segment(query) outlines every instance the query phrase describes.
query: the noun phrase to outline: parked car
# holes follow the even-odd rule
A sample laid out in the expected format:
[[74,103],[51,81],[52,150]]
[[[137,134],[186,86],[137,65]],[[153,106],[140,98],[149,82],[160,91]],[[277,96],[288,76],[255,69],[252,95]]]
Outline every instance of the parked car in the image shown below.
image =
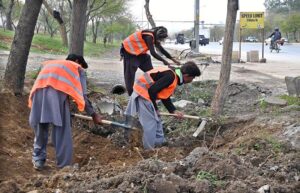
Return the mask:
[[257,38],[253,36],[250,36],[246,38],[245,41],[246,42],[258,42],[258,39]]
[[202,47],[204,45],[205,47],[208,43],[209,45],[209,38],[207,38],[203,35],[199,35],[199,43]]
[[184,44],[185,43],[185,39],[184,34],[181,33],[176,35],[176,39],[175,44],[179,44],[177,43]]

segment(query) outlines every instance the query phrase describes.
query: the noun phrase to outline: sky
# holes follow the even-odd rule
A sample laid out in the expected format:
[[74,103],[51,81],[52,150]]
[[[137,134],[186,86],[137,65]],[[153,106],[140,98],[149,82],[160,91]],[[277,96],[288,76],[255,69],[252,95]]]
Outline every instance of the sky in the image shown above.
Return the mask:
[[[156,25],[162,25],[166,26],[171,33],[192,28],[194,24],[193,22],[157,22],[160,21],[194,21],[194,9],[195,0],[150,0],[150,11],[154,20],[156,21]],[[204,24],[224,24],[226,20],[227,8],[227,0],[200,0],[200,21],[204,21]],[[258,12],[265,11],[264,0],[239,0],[239,11],[237,15],[237,21],[239,18],[239,12]],[[130,7],[131,13],[134,17],[135,21],[147,21],[144,8],[145,0],[131,0]],[[139,22],[139,25],[144,28],[151,28],[151,26],[145,22]]]

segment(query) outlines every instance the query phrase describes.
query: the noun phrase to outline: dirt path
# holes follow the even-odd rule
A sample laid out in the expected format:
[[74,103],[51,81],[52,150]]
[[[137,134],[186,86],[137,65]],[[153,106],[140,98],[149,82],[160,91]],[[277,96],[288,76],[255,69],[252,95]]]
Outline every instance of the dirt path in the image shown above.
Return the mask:
[[[101,58],[92,58],[86,57],[89,67],[87,71],[88,77],[94,79],[97,85],[101,85],[108,84],[112,85],[115,84],[123,84],[124,80],[123,75],[123,68],[122,61],[119,60],[118,50],[115,50],[109,53],[108,53]],[[270,89],[276,94],[281,93],[286,93],[286,88],[285,83],[283,78],[271,76],[271,75],[262,73],[260,69],[259,64],[254,65],[248,64],[243,64],[241,65],[237,64],[233,64],[231,72],[231,76],[230,80],[234,82],[249,83],[255,83]],[[31,53],[28,60],[26,72],[38,69],[41,62],[46,60],[53,59],[64,59],[66,56],[59,55],[35,54]],[[201,77],[197,80],[218,80],[221,64],[210,64],[203,72]],[[2,77],[4,72],[5,66],[7,64],[8,52],[0,51],[0,78]],[[161,65],[161,62],[153,59],[154,66]],[[140,70],[138,70],[138,74],[142,74]],[[276,68],[275,70],[281,70]],[[258,69],[259,71],[255,70]]]

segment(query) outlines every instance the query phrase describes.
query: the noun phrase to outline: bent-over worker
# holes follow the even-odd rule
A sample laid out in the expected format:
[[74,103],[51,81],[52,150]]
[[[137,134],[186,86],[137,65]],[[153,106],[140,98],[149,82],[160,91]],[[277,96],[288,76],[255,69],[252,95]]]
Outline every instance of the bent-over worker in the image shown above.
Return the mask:
[[126,88],[130,97],[133,91],[133,86],[135,78],[135,74],[138,68],[145,72],[153,69],[151,58],[147,53],[148,50],[150,50],[151,55],[158,60],[163,62],[166,65],[170,66],[170,63],[159,55],[154,49],[156,48],[164,55],[175,63],[179,65],[181,64],[173,57],[162,47],[161,43],[164,39],[168,37],[168,32],[166,28],[161,26],[150,29],[148,29],[136,32],[132,34],[123,41],[120,52],[122,59],[123,57],[124,71],[124,76]]
[[66,60],[52,60],[43,62],[43,66],[34,84],[29,97],[29,106],[31,109],[29,120],[29,122],[35,133],[33,154],[32,155],[32,160],[34,168],[40,170],[45,166],[47,152],[46,149],[48,138],[48,131],[51,124],[52,126],[52,142],[55,149],[57,166],[60,168],[72,164],[72,156],[73,150],[69,101],[70,97],[74,100],[79,110],[84,111],[93,118],[94,123],[101,123],[102,117],[94,111],[92,106],[87,97],[86,88],[86,77],[84,71],[88,66],[83,57],[75,54],[69,54]]
[[156,100],[161,100],[161,101],[170,113],[176,114],[178,118],[182,118],[184,113],[177,111],[170,98],[174,92],[177,86],[189,83],[197,76],[200,76],[201,74],[200,70],[194,62],[187,62],[179,68],[158,67],[146,72],[141,76],[137,79],[133,87],[133,92],[130,98],[125,114],[132,117],[138,115],[138,118],[143,128],[143,145],[145,149],[151,149],[157,146],[162,145],[165,141],[162,123],[156,102]]

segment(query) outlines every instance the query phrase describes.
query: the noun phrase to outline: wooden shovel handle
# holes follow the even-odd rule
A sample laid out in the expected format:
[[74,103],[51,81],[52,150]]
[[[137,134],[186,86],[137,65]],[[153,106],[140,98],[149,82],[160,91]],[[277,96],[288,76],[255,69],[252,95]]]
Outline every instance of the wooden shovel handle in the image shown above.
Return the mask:
[[[195,119],[199,120],[203,119],[201,117],[188,115],[183,115],[183,118]],[[166,113],[162,112],[158,113],[161,115],[168,116],[178,116],[176,114]]]
[[[120,123],[107,120],[103,120],[102,118],[101,123],[103,123],[104,124],[117,126],[122,127],[128,129],[132,129],[130,125]],[[90,121],[93,121],[92,117],[78,114],[72,114],[72,116],[82,119]]]

